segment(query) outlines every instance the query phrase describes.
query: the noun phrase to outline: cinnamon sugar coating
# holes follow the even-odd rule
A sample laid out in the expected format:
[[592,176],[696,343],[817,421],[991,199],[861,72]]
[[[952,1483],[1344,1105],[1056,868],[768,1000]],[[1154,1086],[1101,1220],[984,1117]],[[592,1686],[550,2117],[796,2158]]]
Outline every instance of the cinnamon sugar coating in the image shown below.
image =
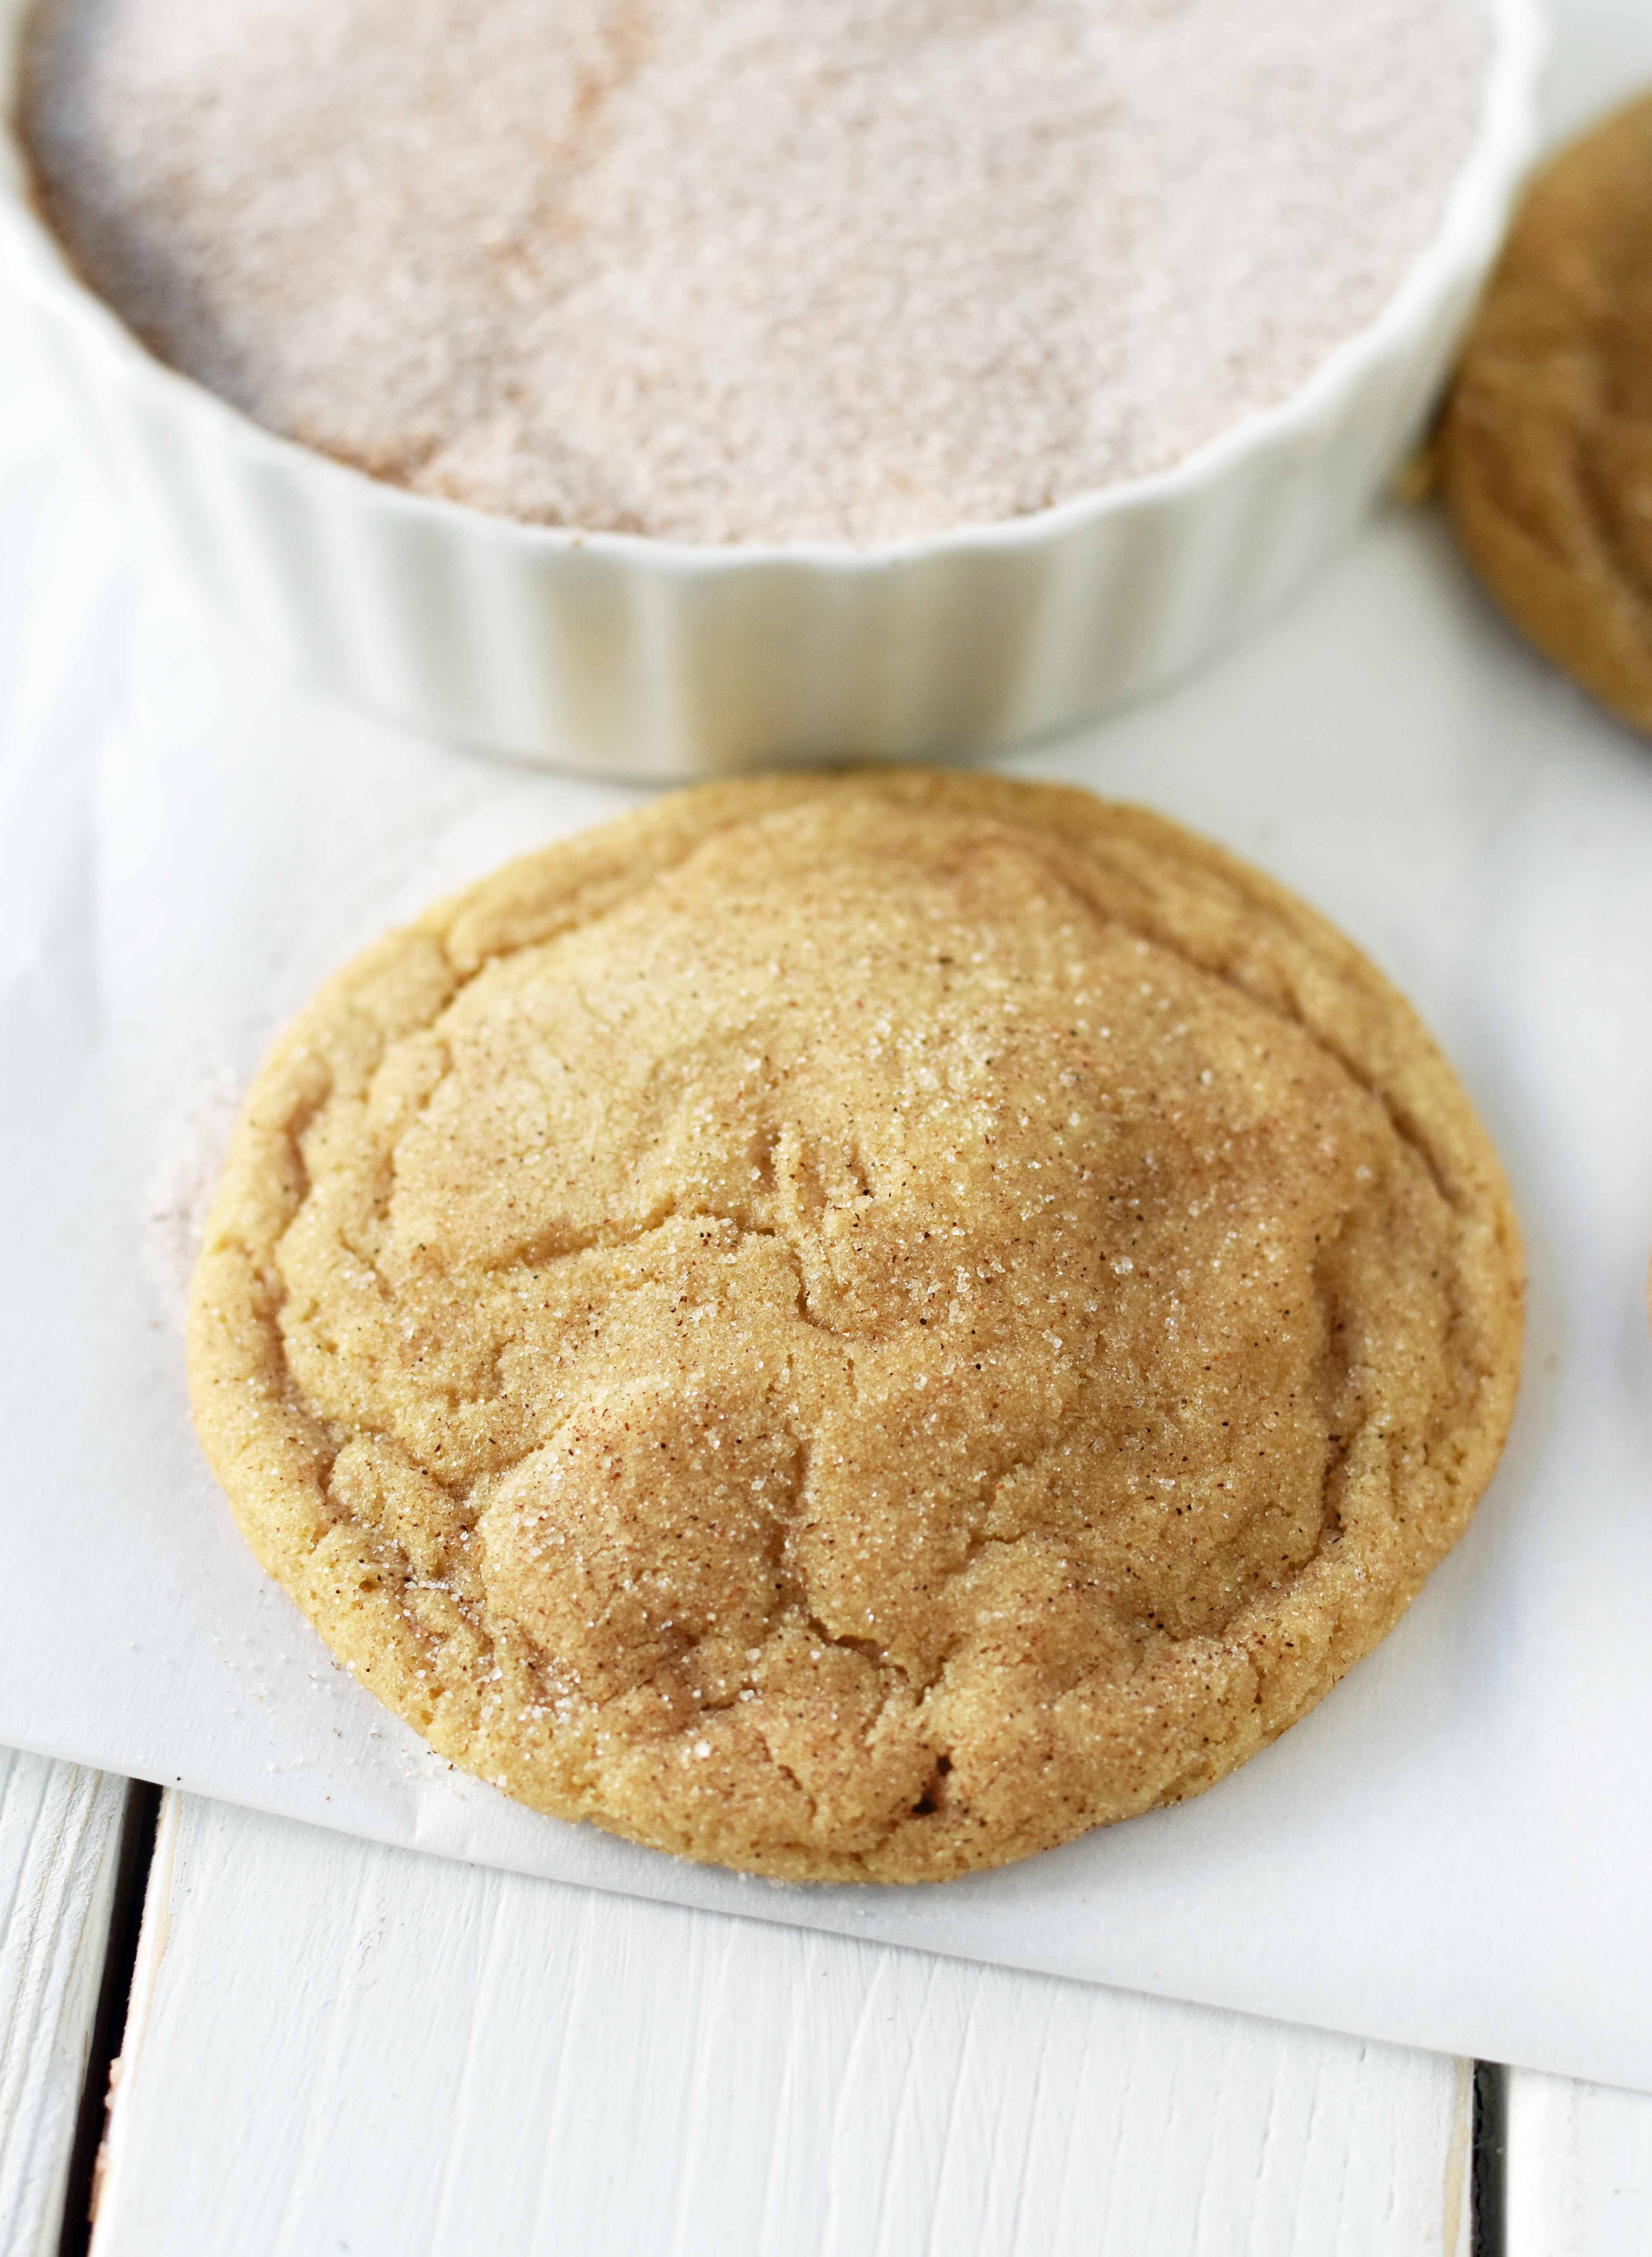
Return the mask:
[[247,1099],[194,1284],[189,1371],[202,1441],[258,1556],[373,1690],[445,1753],[532,1805],[693,1857],[791,1877],[916,1881],[1010,1860],[1209,1786],[1296,1719],[1386,1632],[1464,1525],[1501,1449],[1518,1376],[1522,1267],[1509,1196],[1486,1136],[1414,1015],[1345,939],[1265,879],[1160,818],[1058,789],[912,770],[705,787],[524,859],[368,951],[331,981],[274,1046]]
[[815,541],[858,547],[1007,520],[1170,466],[1290,396],[1382,312],[1436,236],[1477,135],[1492,42],[1475,0],[36,0],[18,107],[41,207],[82,276],[153,351],[273,431],[412,491],[529,521],[713,544]]

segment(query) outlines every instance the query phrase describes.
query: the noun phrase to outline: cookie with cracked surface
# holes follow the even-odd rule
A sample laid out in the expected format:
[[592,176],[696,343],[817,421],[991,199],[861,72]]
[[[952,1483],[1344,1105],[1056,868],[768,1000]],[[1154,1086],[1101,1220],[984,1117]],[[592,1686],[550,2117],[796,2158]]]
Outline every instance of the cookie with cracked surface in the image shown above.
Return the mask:
[[531,1805],[692,1857],[791,1878],[923,1880],[1014,1859],[1209,1786],[1299,1717],[1386,1631],[1463,1527],[1498,1458],[1517,1385],[1522,1282],[1516,1224],[1495,1153],[1413,1012],[1345,938],[1269,881],[1163,819],[1071,790],[925,770],[707,786],[525,858],[375,946],[337,976],[275,1044],[247,1098],[194,1284],[189,1370],[200,1435],[254,1550],[369,1687],[447,1754]]
[[1462,543],[1492,593],[1535,646],[1634,727],[1652,733],[1652,96],[1599,124],[1547,165],[1528,193],[1470,336],[1437,441],[1437,457],[1448,506]]

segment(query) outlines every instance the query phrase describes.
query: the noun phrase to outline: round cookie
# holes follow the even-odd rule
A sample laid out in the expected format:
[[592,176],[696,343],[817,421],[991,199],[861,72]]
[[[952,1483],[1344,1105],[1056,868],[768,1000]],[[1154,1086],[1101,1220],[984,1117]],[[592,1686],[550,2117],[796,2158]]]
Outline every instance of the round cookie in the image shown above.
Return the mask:
[[1535,645],[1634,727],[1652,732],[1652,96],[1611,117],[1553,159],[1528,191],[1471,333],[1438,439],[1438,457],[1447,502],[1464,547],[1493,595]]
[[245,1102],[194,1283],[189,1373],[201,1439],[256,1553],[367,1685],[446,1754],[535,1807],[693,1857],[790,1878],[925,1880],[1014,1859],[1210,1785],[1298,1718],[1388,1630],[1464,1526],[1498,1459],[1517,1386],[1523,1279],[1516,1223],[1496,1155],[1411,1009],[1345,938],[1269,881],[1161,818],[1076,791],[937,771],[891,771],[707,786],[523,859],[369,950],[332,980],[273,1047]]

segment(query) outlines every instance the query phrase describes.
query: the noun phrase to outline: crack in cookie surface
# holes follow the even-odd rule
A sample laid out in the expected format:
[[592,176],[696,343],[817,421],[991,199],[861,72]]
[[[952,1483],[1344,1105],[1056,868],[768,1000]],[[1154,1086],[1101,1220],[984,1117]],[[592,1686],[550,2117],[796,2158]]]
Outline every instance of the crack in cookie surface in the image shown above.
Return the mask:
[[[226,1327],[298,1399],[330,1514],[301,1599],[390,1700],[450,1751],[531,1801],[670,1847],[772,1871],[909,1878],[998,1861],[1206,1783],[1296,1715],[1382,1631],[1460,1526],[1495,1454],[1513,1386],[1520,1277],[1511,1217],[1485,1138],[1405,1007],[1329,928],[1167,825],[1034,788],[897,775],[693,794],[645,818],[681,835],[629,884],[597,882],[588,917],[555,914],[571,876],[555,850],[526,864],[406,937],[423,994],[397,997],[305,1121],[285,1164],[287,1198],[251,1232],[234,1164],[197,1295],[196,1399],[226,1362],[212,1263],[239,1259],[264,1281],[259,1312]],[[203,1409],[202,1429],[250,1534],[290,1587],[277,1514]],[[265,1072],[269,1134],[300,1110],[274,1084],[363,1007],[324,995]],[[512,937],[456,966],[452,934],[493,914]],[[1422,1109],[1444,1122],[1422,1145],[1400,1128]],[[1459,1479],[1445,1445],[1469,1433]]]

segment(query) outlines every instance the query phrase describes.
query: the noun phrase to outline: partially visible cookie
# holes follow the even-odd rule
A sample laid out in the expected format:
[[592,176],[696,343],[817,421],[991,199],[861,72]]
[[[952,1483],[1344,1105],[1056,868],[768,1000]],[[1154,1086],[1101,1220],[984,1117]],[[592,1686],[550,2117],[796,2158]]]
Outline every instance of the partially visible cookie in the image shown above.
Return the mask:
[[1536,646],[1632,725],[1652,733],[1652,96],[1612,116],[1556,157],[1530,187],[1472,329],[1441,432],[1440,457],[1447,502],[1466,551],[1495,597]]
[[1485,1130],[1410,1008],[1346,939],[1264,877],[1164,820],[1048,786],[913,771],[707,786],[526,858],[373,947],[330,981],[271,1051],[238,1127],[194,1286],[189,1373],[201,1439],[257,1554],[366,1683],[441,1750],[535,1807],[691,1857],[789,1877],[916,1881],[1004,1862],[1209,1786],[1306,1712],[1390,1627],[1464,1525],[1500,1451],[1518,1378],[1522,1266],[1509,1195]]

